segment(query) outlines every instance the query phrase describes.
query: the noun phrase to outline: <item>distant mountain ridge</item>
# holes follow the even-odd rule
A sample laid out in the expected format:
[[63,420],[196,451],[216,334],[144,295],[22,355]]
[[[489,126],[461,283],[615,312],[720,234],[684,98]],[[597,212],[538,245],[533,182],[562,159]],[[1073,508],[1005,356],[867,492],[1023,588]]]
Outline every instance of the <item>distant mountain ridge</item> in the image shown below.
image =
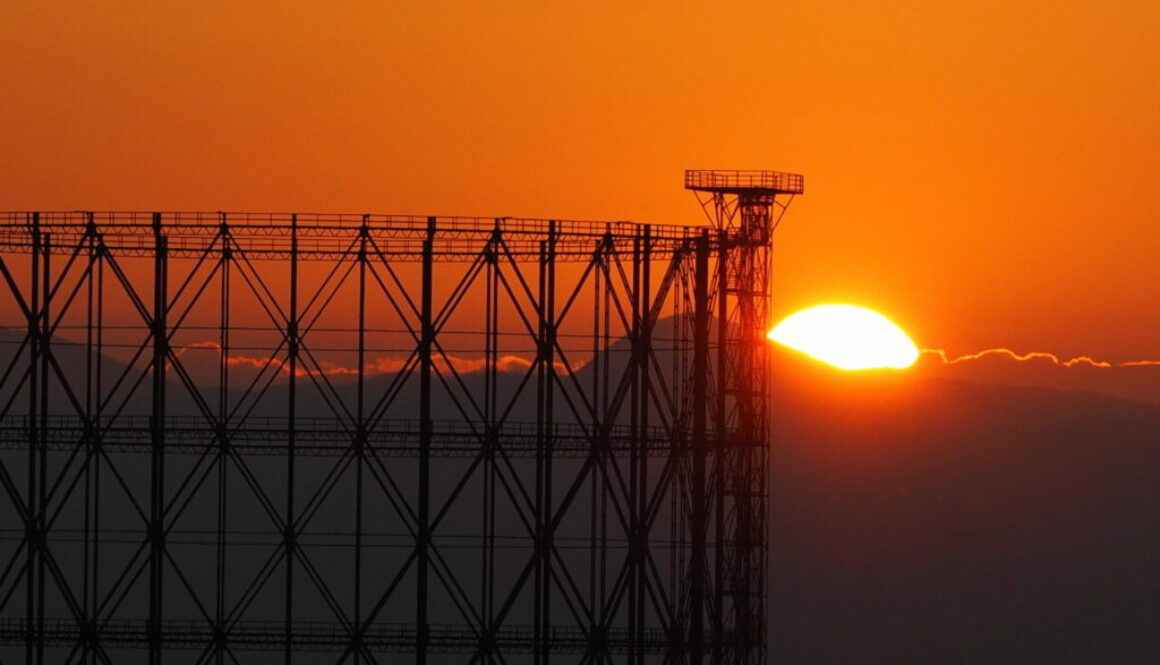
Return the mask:
[[914,368],[915,372],[926,376],[954,378],[985,384],[1003,384],[1099,393],[1160,406],[1160,363],[1146,362],[1134,365],[1119,365],[1101,366],[1083,362],[1065,366],[1045,356],[1017,360],[1007,353],[994,353],[949,364],[935,354],[925,353]]
[[833,663],[890,662],[1000,663],[1151,663],[1160,657],[1160,537],[1154,520],[1160,497],[1160,408],[1092,393],[994,385],[890,373],[863,375],[829,372],[783,356],[779,403],[772,462],[771,653],[784,662]]
[[[1160,499],[1160,406],[1088,392],[1010,385],[990,385],[932,371],[839,372],[775,346],[774,355],[770,504],[770,659],[793,663],[931,662],[1008,664],[1117,662],[1154,663],[1160,655],[1160,534],[1155,518]],[[62,367],[83,367],[81,347],[61,341],[55,345]],[[0,362],[6,364],[23,333],[6,331],[0,339]],[[284,386],[275,386],[261,413],[276,414],[285,404]],[[392,413],[413,419],[416,406],[406,397]],[[534,418],[526,399],[515,406],[514,419]],[[460,417],[442,396],[436,409],[441,417]],[[376,391],[394,376],[386,373],[369,379]],[[465,374],[467,389],[475,391],[480,374]],[[312,402],[305,413],[325,415],[325,405]],[[111,374],[124,366],[110,359],[106,364]],[[173,410],[193,408],[175,398]],[[510,372],[502,381],[517,382],[521,375]],[[339,387],[340,395],[350,395],[350,382]],[[138,403],[133,408],[147,408],[147,391]]]

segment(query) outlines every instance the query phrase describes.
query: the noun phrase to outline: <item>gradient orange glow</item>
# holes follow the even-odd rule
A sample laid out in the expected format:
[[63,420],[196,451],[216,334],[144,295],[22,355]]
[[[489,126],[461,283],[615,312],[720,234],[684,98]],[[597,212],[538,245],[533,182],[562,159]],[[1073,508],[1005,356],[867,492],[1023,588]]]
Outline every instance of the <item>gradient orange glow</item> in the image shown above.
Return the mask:
[[271,210],[501,215],[701,223],[701,211],[680,184],[684,168],[770,168],[806,173],[809,194],[798,199],[776,235],[775,319],[818,302],[861,302],[890,315],[917,339],[948,349],[1052,349],[1062,358],[1089,356],[1113,363],[1160,356],[1159,256],[1160,183],[1160,2],[1086,0],[950,3],[909,0],[882,2],[596,2],[286,3],[215,0],[193,3],[122,0],[98,3],[1,3],[0,209]]

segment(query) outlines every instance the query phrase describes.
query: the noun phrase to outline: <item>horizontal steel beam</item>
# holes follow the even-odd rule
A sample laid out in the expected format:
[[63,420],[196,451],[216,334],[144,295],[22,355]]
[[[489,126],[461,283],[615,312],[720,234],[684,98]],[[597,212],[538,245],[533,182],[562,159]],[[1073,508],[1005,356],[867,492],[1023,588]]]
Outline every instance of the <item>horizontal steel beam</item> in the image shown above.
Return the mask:
[[[177,649],[199,649],[218,642],[234,650],[281,650],[288,641],[296,651],[341,651],[352,644],[352,635],[342,624],[327,622],[292,622],[288,635],[283,622],[267,621],[236,622],[220,634],[208,623],[197,621],[166,620],[160,628],[163,647]],[[623,654],[632,646],[634,652],[654,654],[687,652],[688,642],[682,634],[668,635],[657,629],[644,629],[643,638],[632,639],[626,629],[613,627],[591,632],[569,626],[550,626],[543,632],[548,646],[555,654],[598,653]],[[430,651],[446,653],[473,653],[484,649],[507,653],[527,653],[533,650],[535,642],[532,626],[504,626],[493,636],[484,635],[477,627],[463,625],[429,624],[428,643]],[[415,650],[416,630],[412,624],[376,623],[367,629],[358,641],[369,651],[409,653]],[[143,648],[148,646],[149,633],[145,621],[118,620],[104,623],[95,629],[102,647]],[[46,645],[72,646],[83,641],[82,631],[74,620],[46,619],[40,634]],[[0,619],[0,644],[20,644],[27,638],[29,625],[22,619]]]
[[[86,424],[79,416],[48,416],[30,423],[28,416],[11,416],[0,419],[0,449],[26,450],[30,430],[35,427],[49,450],[71,451],[87,439],[107,451],[150,452],[152,423],[148,416],[123,416],[112,421]],[[217,444],[220,438],[228,441],[230,449],[239,454],[286,455],[290,422],[279,418],[253,418],[241,426],[218,430],[201,418],[176,416],[165,418],[166,452],[198,454]],[[653,456],[665,456],[690,444],[689,434],[676,436],[659,427],[641,428],[618,426],[603,428],[555,422],[548,434],[557,456],[586,457],[594,450],[615,454],[646,450]],[[545,445],[535,422],[509,423],[490,433],[484,426],[461,421],[436,421],[432,423],[432,455],[446,457],[475,456],[487,446],[516,456],[533,455]],[[357,433],[353,426],[344,427],[344,420],[309,418],[294,420],[297,456],[336,456],[348,450]],[[376,455],[411,457],[418,453],[421,420],[386,420],[362,433],[366,446]]]

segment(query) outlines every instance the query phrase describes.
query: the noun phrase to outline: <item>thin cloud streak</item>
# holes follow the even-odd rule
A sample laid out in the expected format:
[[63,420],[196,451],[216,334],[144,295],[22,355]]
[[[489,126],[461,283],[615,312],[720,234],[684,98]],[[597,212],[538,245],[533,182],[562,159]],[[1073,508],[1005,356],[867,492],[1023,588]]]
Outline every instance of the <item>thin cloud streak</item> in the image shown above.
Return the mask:
[[[437,354],[432,359],[437,371],[447,373],[453,371],[460,374],[483,372],[490,361],[482,357],[463,357],[450,354]],[[259,370],[270,366],[279,372],[289,374],[291,366],[287,358],[249,356],[230,353],[225,356],[227,365],[247,367]],[[302,377],[311,375],[344,376],[358,376],[358,368],[344,365],[321,359],[318,363],[320,369],[306,368],[301,360],[295,370],[297,376]],[[407,365],[407,358],[380,356],[367,361],[364,367],[364,376],[373,376],[396,373],[404,370]],[[500,356],[494,361],[496,371],[509,373],[526,371],[534,364],[532,359],[510,354]],[[193,350],[204,349],[214,351],[220,360],[223,354],[219,342],[206,341],[193,343],[173,350],[178,358]],[[557,371],[565,372],[569,370],[562,362],[553,363]]]
[[1007,348],[999,347],[985,350],[952,358],[944,349],[921,349],[921,354],[936,356],[947,366],[994,356],[1000,357],[1019,362],[1042,360],[1047,361],[1053,365],[1068,368],[1083,366],[1102,369],[1132,367],[1160,366],[1160,360],[1140,360],[1115,363],[1096,359],[1088,356],[1079,356],[1065,360],[1054,354],[1047,352],[1031,352],[1022,354]]

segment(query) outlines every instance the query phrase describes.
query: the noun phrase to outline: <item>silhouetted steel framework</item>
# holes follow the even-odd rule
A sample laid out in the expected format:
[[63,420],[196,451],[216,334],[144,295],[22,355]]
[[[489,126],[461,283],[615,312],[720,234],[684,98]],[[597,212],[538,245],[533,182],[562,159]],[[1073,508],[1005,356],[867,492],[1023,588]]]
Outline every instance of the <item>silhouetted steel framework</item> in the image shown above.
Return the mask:
[[769,419],[766,351],[770,233],[787,199],[802,191],[800,175],[689,171],[685,185],[706,194],[714,226],[696,227],[503,219],[220,213],[3,213],[0,223],[0,661],[38,663],[395,662],[511,662],[756,663],[765,660],[766,473]]

